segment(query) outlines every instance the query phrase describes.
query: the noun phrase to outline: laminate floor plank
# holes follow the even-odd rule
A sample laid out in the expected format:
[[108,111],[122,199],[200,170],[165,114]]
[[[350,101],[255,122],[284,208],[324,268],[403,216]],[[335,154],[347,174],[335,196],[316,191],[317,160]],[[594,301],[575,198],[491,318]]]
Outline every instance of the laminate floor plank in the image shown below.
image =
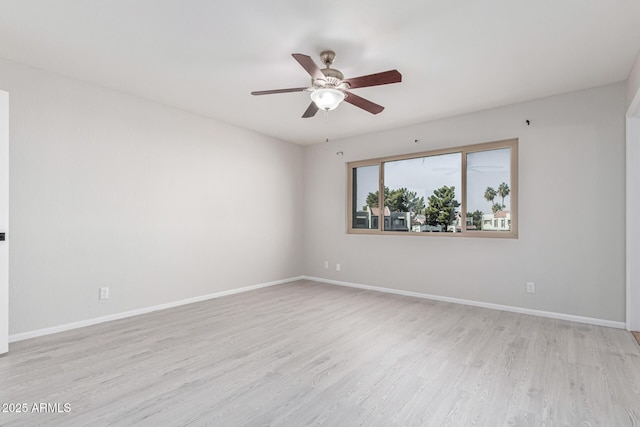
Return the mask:
[[[635,426],[640,425],[640,348],[627,331],[306,281],[298,281],[15,343],[10,346],[10,354],[0,358],[0,403],[27,403],[28,413],[0,413],[0,425],[31,426],[213,425],[228,426],[392,426]],[[70,412],[32,412],[34,403],[69,404]]]

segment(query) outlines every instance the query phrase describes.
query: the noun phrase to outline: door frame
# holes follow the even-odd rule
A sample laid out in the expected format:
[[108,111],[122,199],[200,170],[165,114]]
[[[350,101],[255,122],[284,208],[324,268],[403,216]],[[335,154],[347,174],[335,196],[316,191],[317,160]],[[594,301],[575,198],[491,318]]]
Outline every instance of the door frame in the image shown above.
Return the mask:
[[8,302],[9,294],[9,241],[9,171],[9,96],[8,92],[0,90],[0,231],[5,233],[5,241],[0,241],[0,354],[8,353],[8,338],[9,306]]
[[636,94],[626,113],[626,249],[626,329],[633,331],[640,331],[640,265],[637,261],[640,257],[640,224],[636,216],[640,210],[640,89]]

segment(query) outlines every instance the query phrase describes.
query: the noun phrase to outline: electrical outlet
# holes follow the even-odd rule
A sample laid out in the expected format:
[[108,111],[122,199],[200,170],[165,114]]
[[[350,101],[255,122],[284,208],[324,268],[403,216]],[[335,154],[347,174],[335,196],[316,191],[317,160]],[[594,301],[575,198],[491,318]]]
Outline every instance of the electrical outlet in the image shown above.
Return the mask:
[[99,299],[102,300],[109,299],[109,287],[100,287],[99,290]]
[[535,293],[535,283],[533,282],[527,282],[526,285],[526,292],[531,294]]
[[340,264],[336,264],[336,271],[341,271],[341,266]]
[[328,261],[324,261],[324,268],[327,269],[329,268],[329,263]]

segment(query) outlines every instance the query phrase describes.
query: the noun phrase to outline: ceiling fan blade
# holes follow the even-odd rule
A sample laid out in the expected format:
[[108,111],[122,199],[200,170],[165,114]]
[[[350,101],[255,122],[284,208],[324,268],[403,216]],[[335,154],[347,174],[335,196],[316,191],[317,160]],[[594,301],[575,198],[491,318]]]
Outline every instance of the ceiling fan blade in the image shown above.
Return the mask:
[[342,81],[348,83],[350,89],[388,84],[402,82],[402,75],[396,70],[391,70],[389,71],[383,72],[369,75],[346,79]]
[[374,103],[368,100],[358,96],[348,91],[344,91],[347,95],[344,101],[349,103],[355,106],[363,109],[373,114],[377,114],[383,111],[384,107]]
[[302,118],[310,118],[314,116],[316,116],[315,115],[319,109],[315,103],[316,102],[311,102],[309,106],[302,116]]
[[305,90],[309,88],[307,87],[299,87],[301,88],[297,88],[279,89],[273,90],[255,91],[250,93],[253,95],[263,95],[272,94],[283,93],[296,92],[300,92]]
[[325,76],[315,63],[311,57],[303,54],[295,53],[291,55],[296,59],[296,60],[309,74],[313,79],[325,79]]

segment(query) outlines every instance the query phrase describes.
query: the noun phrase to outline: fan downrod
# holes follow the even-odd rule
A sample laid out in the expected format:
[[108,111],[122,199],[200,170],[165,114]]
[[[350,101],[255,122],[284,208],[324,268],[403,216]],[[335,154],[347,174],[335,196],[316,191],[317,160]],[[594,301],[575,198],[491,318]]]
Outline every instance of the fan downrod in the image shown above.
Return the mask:
[[338,70],[331,68],[332,63],[334,62],[335,56],[335,52],[330,50],[325,50],[320,53],[320,58],[323,64],[325,64],[326,68],[320,70],[327,79],[327,82],[336,85],[340,83],[340,81],[344,79],[344,75]]

